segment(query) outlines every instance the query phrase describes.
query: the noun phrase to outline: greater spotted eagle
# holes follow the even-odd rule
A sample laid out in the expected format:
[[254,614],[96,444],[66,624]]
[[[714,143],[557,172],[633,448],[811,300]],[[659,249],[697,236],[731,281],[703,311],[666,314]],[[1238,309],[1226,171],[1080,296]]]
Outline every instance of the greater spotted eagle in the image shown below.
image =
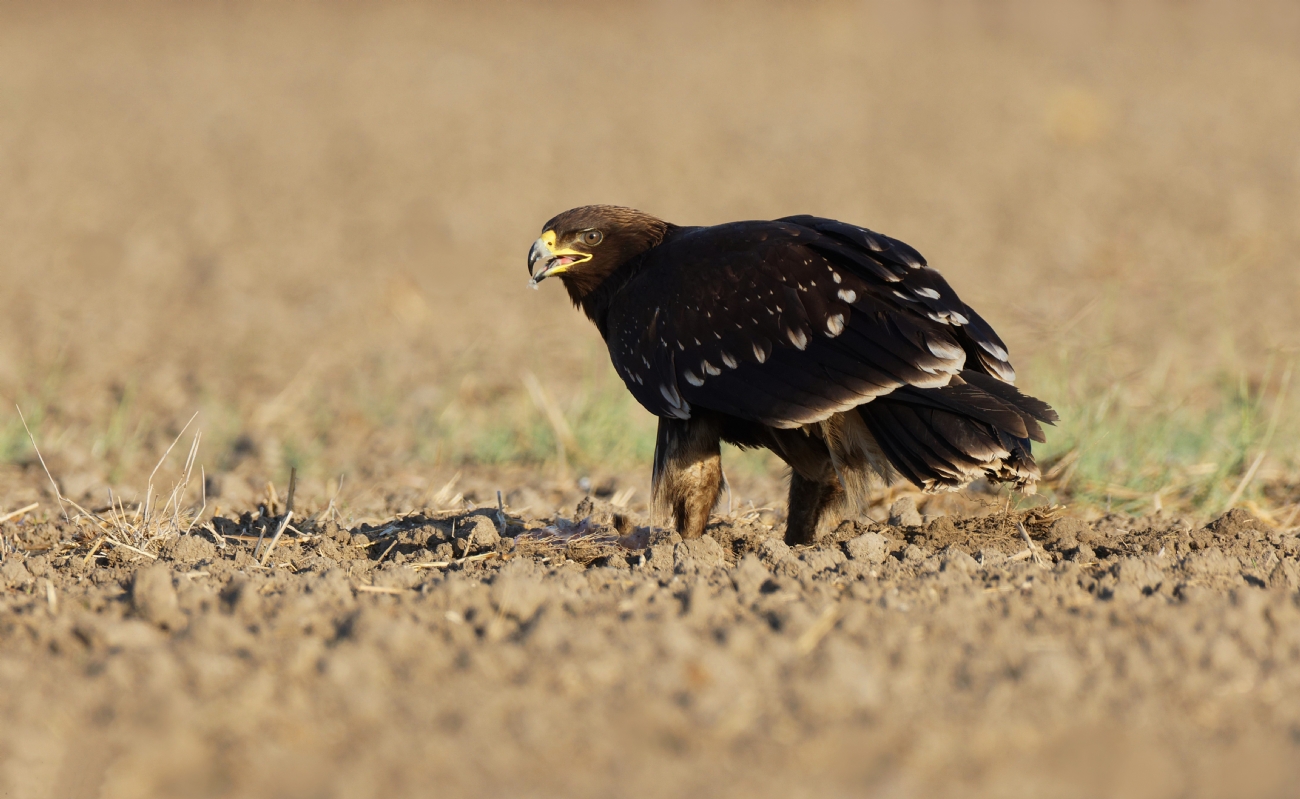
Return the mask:
[[1040,475],[1031,452],[1031,441],[1045,441],[1040,422],[1054,423],[1058,416],[1048,405],[1015,389],[1006,345],[912,246],[867,229],[826,218],[800,216],[699,227],[678,226],[629,208],[596,204],[569,210],[549,220],[529,253],[531,285],[558,275],[574,303],[597,325],[615,369],[639,403],[659,418],[653,473],[653,504],[686,539],[702,535],[723,484],[719,442],[770,449],[791,467],[786,542],[804,545],[863,502],[872,480],[900,475],[926,491],[956,489],[980,477],[1032,491]]

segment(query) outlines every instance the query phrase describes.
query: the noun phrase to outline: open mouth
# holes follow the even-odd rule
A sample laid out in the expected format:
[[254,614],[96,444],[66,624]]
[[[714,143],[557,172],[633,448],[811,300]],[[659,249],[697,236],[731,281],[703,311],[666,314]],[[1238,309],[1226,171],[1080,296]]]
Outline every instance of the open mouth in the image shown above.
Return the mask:
[[530,251],[529,258],[530,286],[536,288],[538,283],[547,277],[566,272],[570,266],[589,260],[592,255],[571,250],[555,253],[551,251],[552,243],[544,237],[537,240]]
[[589,259],[580,255],[559,255],[542,259],[538,264],[541,268],[534,273],[529,282],[530,287],[536,289],[539,282],[550,276],[566,272],[569,266]]

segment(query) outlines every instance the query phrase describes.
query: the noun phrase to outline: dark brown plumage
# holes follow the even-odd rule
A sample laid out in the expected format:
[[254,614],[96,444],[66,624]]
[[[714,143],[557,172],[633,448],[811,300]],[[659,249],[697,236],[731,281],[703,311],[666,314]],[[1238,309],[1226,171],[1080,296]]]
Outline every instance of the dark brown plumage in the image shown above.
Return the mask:
[[1031,490],[1039,477],[1029,441],[1044,441],[1041,423],[1058,419],[1051,407],[1016,390],[1006,347],[989,325],[965,304],[918,252],[902,242],[853,225],[807,215],[702,227],[677,227],[635,210],[611,206],[588,206],[567,211],[547,222],[528,259],[533,284],[556,274],[607,342],[613,365],[637,400],[660,419],[654,466],[654,505],[670,516],[684,537],[700,536],[723,485],[718,442],[770,449],[792,467],[787,542],[806,543],[864,499],[870,480],[900,475],[927,491],[958,488],[981,476]]

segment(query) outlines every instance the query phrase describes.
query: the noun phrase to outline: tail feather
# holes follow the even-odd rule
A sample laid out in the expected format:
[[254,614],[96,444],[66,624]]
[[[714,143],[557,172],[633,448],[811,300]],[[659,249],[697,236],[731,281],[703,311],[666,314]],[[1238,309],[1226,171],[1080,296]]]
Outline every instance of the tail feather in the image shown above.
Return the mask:
[[907,447],[906,454],[925,473],[937,474],[948,481],[962,482],[965,473],[979,471],[981,464],[967,455],[935,432],[934,417],[948,415],[946,412],[898,403],[888,403],[879,409],[878,418],[888,423],[898,432],[898,436]]
[[953,490],[981,477],[1015,484],[1023,490],[1031,491],[1041,475],[1032,455],[1031,442],[1045,440],[1039,422],[1054,423],[1058,416],[1046,403],[1025,395],[1012,386],[969,369],[944,388],[903,387],[856,409],[887,459],[907,479],[928,491]]

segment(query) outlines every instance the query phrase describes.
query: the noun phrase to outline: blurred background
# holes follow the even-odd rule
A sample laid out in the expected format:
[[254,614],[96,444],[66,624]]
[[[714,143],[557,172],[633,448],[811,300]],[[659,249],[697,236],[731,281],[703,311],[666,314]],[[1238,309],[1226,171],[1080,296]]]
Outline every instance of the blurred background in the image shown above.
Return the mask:
[[[0,9],[0,479],[10,496],[41,491],[44,477],[16,404],[65,494],[92,502],[139,495],[159,457],[197,411],[178,453],[198,428],[210,502],[244,506],[297,467],[303,495],[321,503],[343,486],[344,500],[402,511],[502,488],[535,511],[578,484],[646,500],[654,423],[622,390],[595,331],[553,283],[528,292],[525,253],[547,218],[576,204],[629,204],[682,225],[811,213],[862,224],[914,244],[1007,339],[1024,388],[1056,405],[1063,418],[1043,450],[1046,500],[1135,511],[1172,508],[1207,514],[1237,503],[1284,523],[1300,497],[1300,379],[1290,380],[1300,346],[1300,6],[1293,2],[964,2],[662,3],[7,3]],[[776,463],[754,454],[728,460],[742,501],[781,503]]]

